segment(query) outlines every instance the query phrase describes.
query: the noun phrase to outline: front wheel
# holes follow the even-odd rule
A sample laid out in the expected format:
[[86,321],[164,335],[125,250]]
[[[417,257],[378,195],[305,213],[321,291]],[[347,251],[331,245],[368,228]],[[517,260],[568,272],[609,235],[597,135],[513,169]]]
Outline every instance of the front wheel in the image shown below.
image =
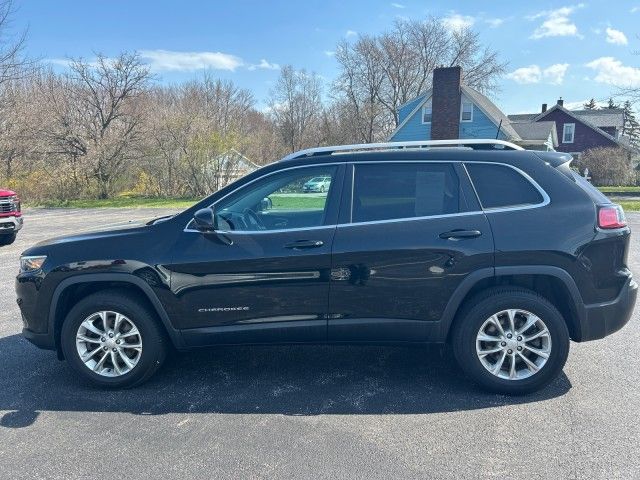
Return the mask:
[[109,291],[95,293],[83,299],[71,309],[64,322],[61,333],[61,345],[64,355],[72,369],[82,377],[99,386],[117,388],[124,388],[139,385],[148,379],[163,363],[167,350],[165,336],[153,313],[134,296],[118,291]]
[[568,357],[570,339],[566,324],[561,314],[549,301],[533,292],[522,288],[495,288],[484,292],[467,303],[457,319],[452,336],[454,354],[461,368],[482,387],[493,392],[507,394],[525,394],[541,389],[559,375]]
[[16,232],[9,234],[4,234],[0,235],[0,245],[8,245],[12,244],[16,240],[17,234]]

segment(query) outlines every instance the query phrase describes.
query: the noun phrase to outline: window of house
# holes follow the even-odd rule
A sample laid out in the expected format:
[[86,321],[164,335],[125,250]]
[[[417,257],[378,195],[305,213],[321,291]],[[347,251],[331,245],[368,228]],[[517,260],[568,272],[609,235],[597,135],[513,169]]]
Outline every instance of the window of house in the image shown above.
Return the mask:
[[355,167],[352,215],[352,222],[361,222],[409,218],[456,213],[460,212],[459,183],[452,164],[412,163],[382,163],[357,165]]
[[461,107],[461,121],[464,122],[471,122],[473,119],[473,103],[469,102],[463,101]]
[[563,143],[573,143],[574,141],[575,127],[575,123],[565,123],[563,126]]
[[432,101],[430,98],[424,105],[422,109],[422,124],[431,123],[432,119]]
[[465,164],[483,208],[487,209],[536,204],[542,203],[543,199],[539,191],[524,177],[517,171],[507,166],[475,163]]

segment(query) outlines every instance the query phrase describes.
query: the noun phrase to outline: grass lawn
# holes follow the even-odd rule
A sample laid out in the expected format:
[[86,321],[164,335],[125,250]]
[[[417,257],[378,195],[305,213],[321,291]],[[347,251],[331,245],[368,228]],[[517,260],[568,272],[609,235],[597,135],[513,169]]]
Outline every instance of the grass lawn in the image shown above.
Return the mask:
[[623,208],[626,212],[633,211],[640,211],[640,201],[635,200],[627,201],[626,201],[622,200],[624,201],[620,201],[616,202],[619,203]]
[[24,205],[30,207],[61,208],[166,208],[185,209],[193,205],[198,199],[170,198],[148,198],[123,196],[109,199],[85,199],[62,201],[49,201]]
[[640,193],[640,186],[606,186],[602,187],[597,188],[604,193],[636,193],[634,192]]
[[326,196],[317,196],[314,194],[273,194],[268,196],[272,202],[272,207],[274,210],[281,209],[279,210],[292,209],[323,209],[325,205]]

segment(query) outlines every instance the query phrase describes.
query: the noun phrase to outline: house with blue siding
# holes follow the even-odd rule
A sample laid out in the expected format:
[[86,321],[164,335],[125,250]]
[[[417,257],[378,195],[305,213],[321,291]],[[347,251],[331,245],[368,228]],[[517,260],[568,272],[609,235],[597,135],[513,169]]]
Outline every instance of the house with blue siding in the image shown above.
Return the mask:
[[462,71],[460,67],[435,68],[432,87],[421,95],[401,106],[398,113],[398,126],[389,138],[391,142],[430,140],[471,139],[499,139],[512,142],[529,149],[546,150],[554,150],[558,143],[555,122],[512,121],[492,102],[485,95],[462,83]]

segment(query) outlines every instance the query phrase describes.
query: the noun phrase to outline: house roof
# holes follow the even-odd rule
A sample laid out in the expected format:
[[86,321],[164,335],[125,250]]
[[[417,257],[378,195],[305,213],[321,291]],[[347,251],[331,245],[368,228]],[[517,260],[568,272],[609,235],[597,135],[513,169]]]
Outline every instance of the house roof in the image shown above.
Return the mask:
[[[568,110],[576,117],[581,120],[586,121],[597,127],[611,127],[622,128],[624,124],[624,109],[584,109],[582,110]],[[546,112],[543,113],[535,113],[508,115],[509,120],[517,122],[526,121],[535,121],[536,118],[545,116]],[[553,110],[555,106],[546,111]]]
[[250,160],[244,155],[236,150],[232,148],[215,157],[216,161],[222,162],[222,164],[226,164],[232,161],[238,164],[243,164],[249,168],[256,169],[260,167]]
[[525,122],[512,122],[511,125],[525,141],[528,140],[539,142],[546,142],[551,134],[551,136],[555,147],[558,143],[555,121],[548,121],[532,122],[529,121]]
[[586,109],[584,110],[573,110],[572,112],[577,116],[585,119],[597,127],[611,127],[622,128],[624,124],[624,109],[603,109],[599,110],[591,109]]
[[500,129],[512,140],[522,140],[522,139],[515,129],[511,125],[511,123],[505,114],[492,102],[485,96],[479,92],[463,84],[461,87],[463,93],[473,101],[497,126],[500,125]]

